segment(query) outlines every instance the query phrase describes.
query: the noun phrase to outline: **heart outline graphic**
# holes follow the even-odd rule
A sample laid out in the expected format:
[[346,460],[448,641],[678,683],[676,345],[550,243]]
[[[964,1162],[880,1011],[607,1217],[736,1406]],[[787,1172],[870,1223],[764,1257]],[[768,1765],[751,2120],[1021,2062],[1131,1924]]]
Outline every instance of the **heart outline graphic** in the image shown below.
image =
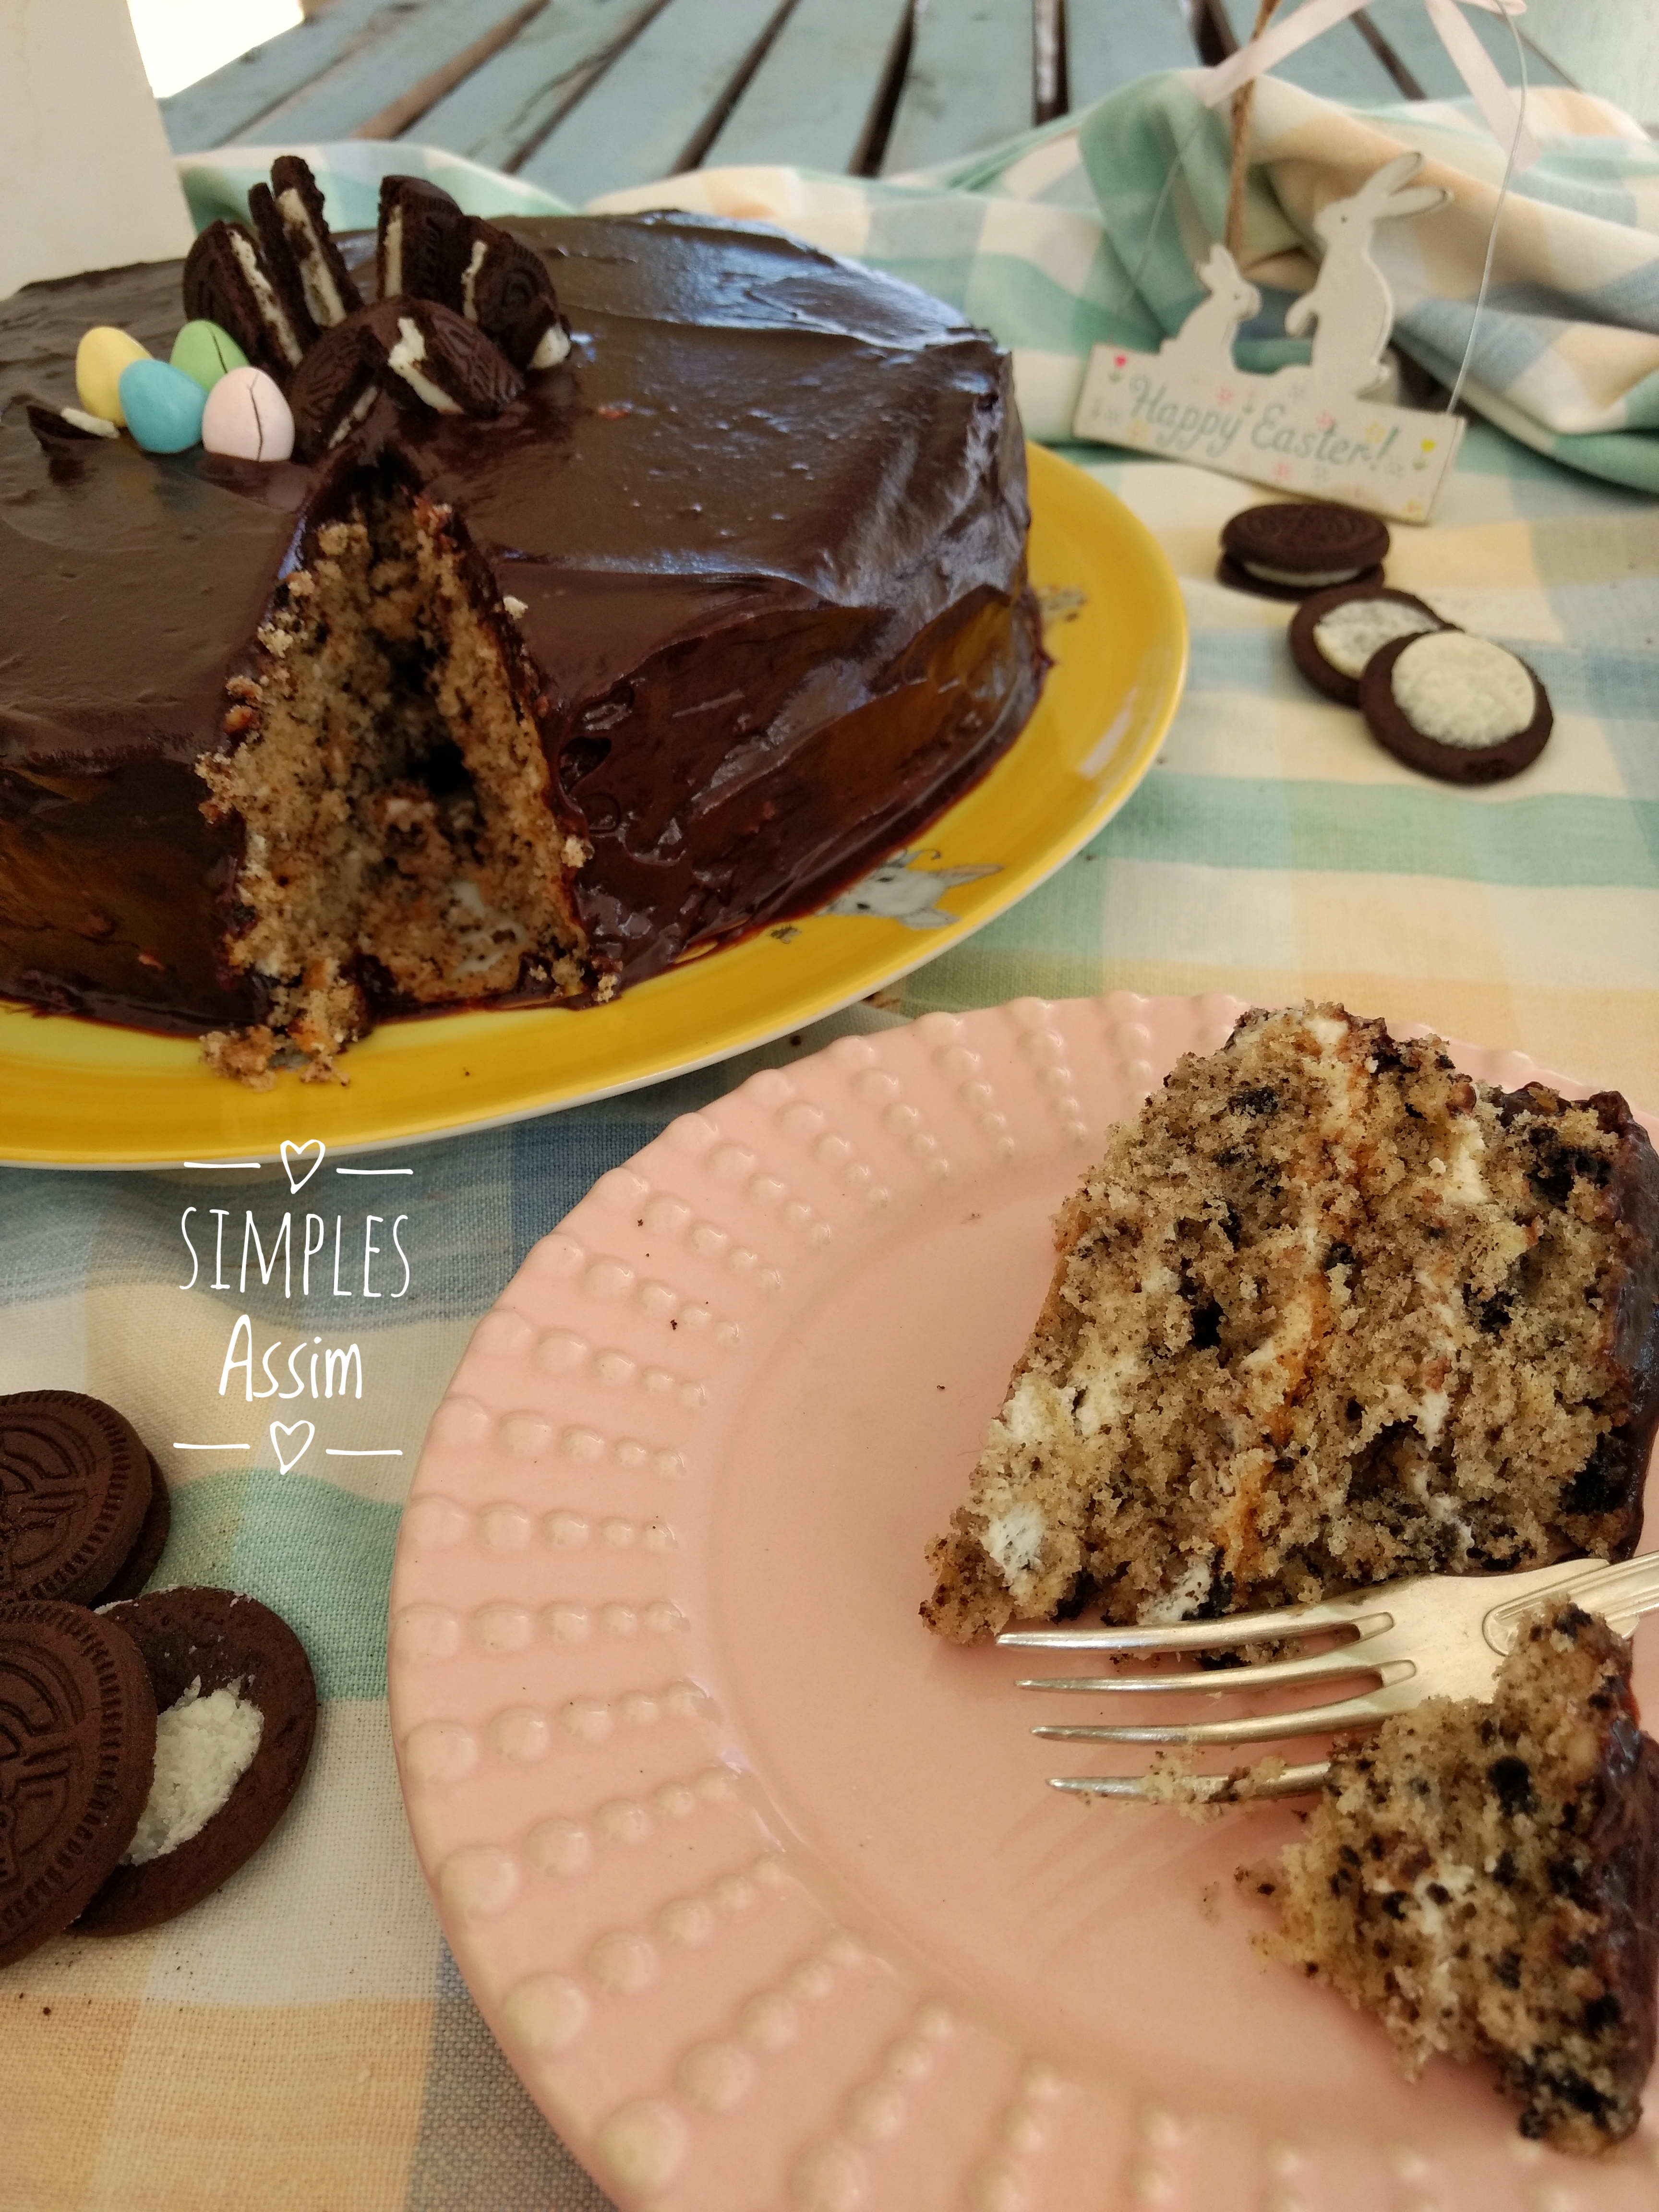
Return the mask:
[[[314,1439],[315,1425],[308,1420],[289,1425],[272,1420],[269,1431],[280,1473],[286,1474],[299,1463]],[[291,1458],[284,1456],[283,1443],[297,1435],[301,1431],[304,1431],[304,1440]]]
[[[326,1149],[324,1140],[314,1138],[297,1145],[289,1140],[283,1140],[281,1146],[282,1161],[289,1181],[291,1194],[296,1194],[322,1165]],[[314,1146],[317,1156],[297,1182],[295,1177],[295,1161],[307,1158]]]

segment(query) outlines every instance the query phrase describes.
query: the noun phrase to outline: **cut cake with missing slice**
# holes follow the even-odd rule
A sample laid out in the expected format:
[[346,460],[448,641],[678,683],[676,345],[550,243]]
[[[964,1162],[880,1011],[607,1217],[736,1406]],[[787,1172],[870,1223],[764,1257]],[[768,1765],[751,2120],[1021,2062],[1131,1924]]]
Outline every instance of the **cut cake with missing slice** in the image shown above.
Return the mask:
[[1517,1570],[1571,1556],[1626,1557],[1639,1531],[1644,1474],[1659,1406],[1659,1159],[1618,1093],[1568,1103],[1539,1085],[1509,1095],[1459,1073],[1436,1039],[1396,1042],[1383,1024],[1329,1006],[1246,1015],[1218,1052],[1183,1059],[1134,1121],[1110,1131],[1104,1156],[1057,1217],[1057,1273],[962,1506],[928,1555],[937,1581],[922,1615],[940,1635],[969,1643],[1019,1618],[1054,1618],[1095,1603],[1119,1623],[1212,1617],[1420,1573]]
[[1520,2131],[1570,2153],[1599,2153],[1633,2131],[1655,2048],[1656,1977],[1659,1975],[1659,1744],[1641,1732],[1630,1687],[1630,1646],[1603,1621],[1559,1600],[1528,1617],[1487,1702],[1435,1698],[1386,1721],[1372,1739],[1339,1751],[1303,1835],[1283,1851],[1277,1871],[1240,1878],[1276,1902],[1281,1923],[1261,1948],[1380,2016],[1408,2075],[1435,2053],[1497,2061],[1499,2089],[1521,2106]]

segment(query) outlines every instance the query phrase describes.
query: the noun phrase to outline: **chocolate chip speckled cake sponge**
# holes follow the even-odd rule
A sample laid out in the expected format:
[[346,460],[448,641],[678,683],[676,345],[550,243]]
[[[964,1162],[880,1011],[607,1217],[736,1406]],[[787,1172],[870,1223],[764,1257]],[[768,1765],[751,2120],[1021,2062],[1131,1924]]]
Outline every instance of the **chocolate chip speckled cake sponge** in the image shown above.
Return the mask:
[[1311,1006],[1246,1015],[1220,1051],[1182,1060],[1136,1120],[1110,1131],[1104,1156],[1057,1217],[1057,1273],[962,1506],[929,1554],[937,1584],[921,1612],[937,1632],[965,1643],[999,1631],[1012,1617],[1053,1618],[1092,1602],[1119,1622],[1212,1617],[1419,1573],[1516,1570],[1574,1555],[1627,1556],[1639,1532],[1643,1474],[1659,1409],[1659,1159],[1622,1098],[1612,1092],[1570,1104],[1539,1085],[1507,1095],[1457,1072],[1436,1039],[1396,1042],[1382,1023]]

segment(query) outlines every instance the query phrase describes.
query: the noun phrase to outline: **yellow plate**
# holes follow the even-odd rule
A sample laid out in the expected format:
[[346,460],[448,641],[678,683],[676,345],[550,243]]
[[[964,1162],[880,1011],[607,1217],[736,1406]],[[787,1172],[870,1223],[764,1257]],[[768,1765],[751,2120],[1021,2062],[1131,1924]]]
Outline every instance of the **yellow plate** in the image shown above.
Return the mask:
[[[293,1073],[259,1094],[205,1071],[194,1043],[0,1004],[0,1159],[14,1164],[112,1166],[274,1153],[283,1141],[321,1138],[336,1151],[495,1124],[633,1088],[744,1051],[868,994],[956,944],[1015,903],[1085,842],[1124,803],[1149,768],[1182,692],[1188,653],[1185,614],[1176,579],[1155,539],[1118,500],[1076,468],[1032,447],[1030,572],[1048,613],[1047,641],[1055,663],[1032,721],[993,771],[925,834],[925,848],[884,871],[862,902],[878,912],[824,912],[684,964],[597,1009],[465,1013],[384,1026],[348,1055],[349,1087],[301,1084]],[[923,910],[950,921],[915,925]]]

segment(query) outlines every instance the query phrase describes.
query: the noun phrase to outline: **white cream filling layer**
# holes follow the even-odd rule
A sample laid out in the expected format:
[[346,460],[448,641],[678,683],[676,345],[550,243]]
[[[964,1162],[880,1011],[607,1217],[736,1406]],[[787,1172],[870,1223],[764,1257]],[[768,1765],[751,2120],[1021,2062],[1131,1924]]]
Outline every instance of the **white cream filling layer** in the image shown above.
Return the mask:
[[425,339],[416,323],[408,317],[398,318],[399,340],[387,355],[387,366],[437,413],[454,415],[463,411],[458,402],[422,371],[420,365],[426,358]]
[[1371,598],[1349,600],[1333,609],[1315,625],[1313,637],[1316,650],[1334,669],[1352,678],[1358,678],[1374,653],[1398,637],[1427,631],[1436,626],[1433,617],[1398,600]]
[[261,315],[276,337],[285,359],[293,366],[299,366],[304,352],[289,315],[265,275],[251,240],[234,230],[229,234],[233,250],[255,296]]
[[154,1774],[150,1793],[122,1864],[142,1865],[169,1853],[194,1837],[224,1805],[257,1753],[263,1730],[263,1716],[258,1705],[239,1696],[235,1688],[226,1685],[202,1698],[198,1676],[172,1707],[158,1715]]
[[1239,563],[1250,574],[1267,581],[1311,590],[1331,586],[1352,580],[1362,573],[1361,567],[1352,563],[1340,569],[1327,571],[1288,571],[1245,559]]
[[1404,647],[1392,670],[1392,693],[1396,704],[1416,731],[1438,743],[1467,749],[1487,748],[1519,733],[1532,723],[1535,708],[1535,686],[1530,672],[1516,656],[1491,641],[1454,630],[1429,632]]
[[344,319],[347,311],[331,270],[313,229],[308,210],[296,189],[289,188],[277,196],[276,204],[283,228],[295,252],[308,313],[320,326],[331,327]]

